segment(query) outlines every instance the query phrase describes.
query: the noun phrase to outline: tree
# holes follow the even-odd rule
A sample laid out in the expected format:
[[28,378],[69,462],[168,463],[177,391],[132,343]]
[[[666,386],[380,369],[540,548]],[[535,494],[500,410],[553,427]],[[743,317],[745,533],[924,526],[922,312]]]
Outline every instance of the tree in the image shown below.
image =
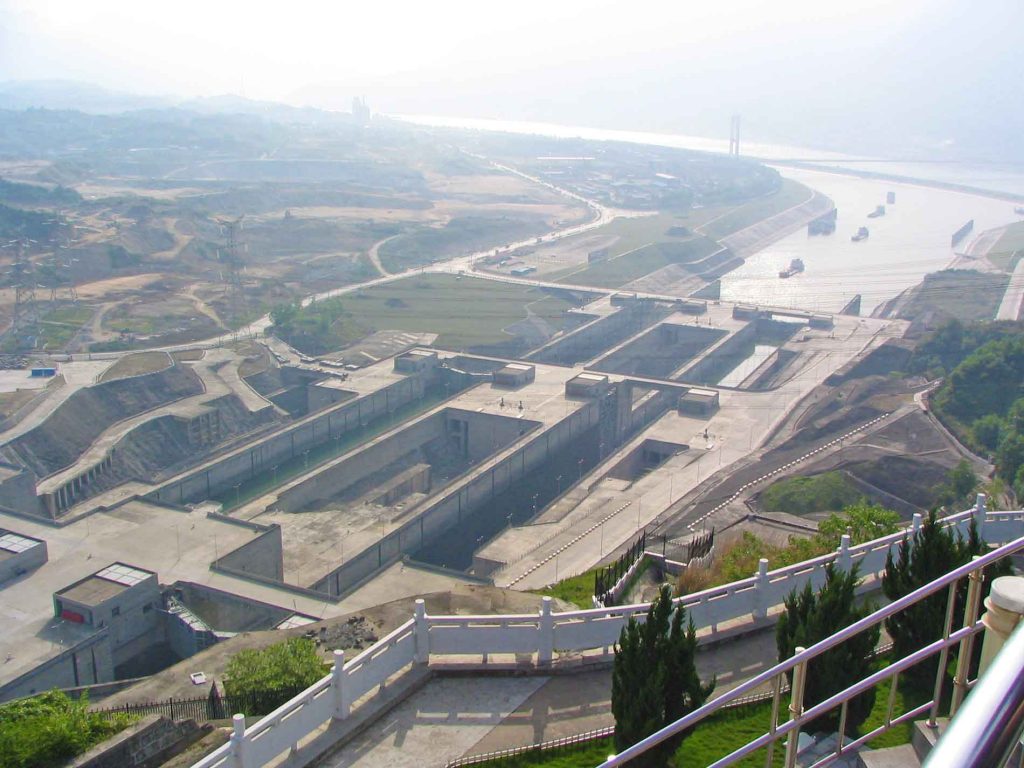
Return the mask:
[[841,538],[849,528],[852,544],[861,543],[894,533],[898,530],[900,519],[897,513],[881,506],[862,501],[845,507],[841,513],[834,513],[819,524],[817,539],[829,550],[833,550],[839,546]]
[[998,447],[1001,433],[1004,429],[1003,421],[997,414],[987,414],[975,420],[971,428],[974,439],[976,443],[989,451],[994,451]]
[[[670,589],[666,585],[649,607],[645,623],[640,624],[632,616],[622,631],[615,652],[612,682],[612,711],[616,722],[614,738],[616,751],[621,751],[703,705],[714,688],[714,680],[706,684],[700,681],[695,664],[697,641],[692,619],[684,628],[685,610],[681,605],[673,609]],[[663,766],[674,753],[687,734],[683,732],[649,751],[635,764],[645,766]]]
[[[855,591],[859,582],[857,566],[848,573],[830,564],[826,568],[826,583],[816,592],[807,584],[802,592],[793,591],[785,600],[785,612],[778,621],[776,637],[779,660],[783,661],[793,656],[797,647],[809,647],[868,615],[874,608],[869,604],[857,605]],[[803,703],[804,709],[814,706],[869,675],[873,670],[873,652],[881,635],[878,625],[817,656],[808,666]],[[868,716],[874,704],[875,692],[873,688],[850,700],[846,724],[847,733],[853,734]],[[836,730],[841,710],[836,708],[811,722],[807,730]]]
[[265,714],[273,710],[324,676],[328,668],[318,654],[314,644],[309,638],[294,638],[259,649],[244,649],[231,658],[225,670],[225,691],[235,707],[237,701],[244,706],[246,714],[254,715]]
[[1000,476],[1010,483],[1015,479],[1018,471],[1024,466],[1024,434],[1013,430],[1007,430],[1001,439],[995,458],[996,467]]
[[970,464],[967,460],[962,459],[950,472],[945,483],[939,487],[936,497],[937,503],[951,509],[969,506],[973,500],[972,497],[978,486],[979,482]]
[[[894,601],[939,578],[987,550],[987,545],[980,536],[972,517],[967,540],[951,527],[942,526],[937,521],[937,512],[933,509],[920,529],[910,537],[905,537],[900,544],[897,557],[888,554],[882,586],[885,597]],[[941,638],[948,598],[948,590],[943,589],[886,619],[886,629],[892,638],[895,658],[902,658]],[[933,685],[937,669],[938,654],[906,671],[906,679],[927,690]],[[958,588],[953,620],[954,627],[962,624],[967,585],[962,579]],[[985,583],[990,584],[992,578],[1008,573],[1008,562],[1003,562],[986,570]]]

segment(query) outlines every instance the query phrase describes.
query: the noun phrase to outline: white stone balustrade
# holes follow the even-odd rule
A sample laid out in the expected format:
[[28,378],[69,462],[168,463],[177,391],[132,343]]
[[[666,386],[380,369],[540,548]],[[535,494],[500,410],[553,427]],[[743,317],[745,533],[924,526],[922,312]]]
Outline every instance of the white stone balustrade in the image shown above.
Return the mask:
[[[245,730],[236,717],[231,741],[195,764],[193,768],[254,768],[267,764],[295,747],[332,720],[347,720],[358,701],[369,694],[380,695],[390,679],[417,666],[451,659],[466,669],[486,669],[495,656],[514,656],[517,664],[530,657],[533,665],[541,668],[556,662],[562,652],[610,652],[628,618],[646,614],[647,604],[608,607],[559,613],[552,611],[550,598],[544,598],[541,610],[535,614],[467,616],[428,616],[422,599],[416,602],[414,617],[348,661],[340,650],[335,652],[335,667],[327,676]],[[889,551],[895,552],[907,530],[858,545],[851,545],[847,535],[834,553],[773,570],[762,560],[756,576],[679,598],[699,632],[712,639],[723,624],[762,621],[793,589],[800,590],[809,582],[816,587],[824,582],[825,566],[833,562],[846,569],[857,563],[862,577],[872,578],[881,575]],[[975,508],[946,517],[941,523],[956,527],[965,537],[972,517],[977,521],[981,535],[990,544],[1003,544],[1024,535],[1024,511],[986,512],[984,496],[979,494]],[[918,530],[922,520],[916,515],[910,530]]]

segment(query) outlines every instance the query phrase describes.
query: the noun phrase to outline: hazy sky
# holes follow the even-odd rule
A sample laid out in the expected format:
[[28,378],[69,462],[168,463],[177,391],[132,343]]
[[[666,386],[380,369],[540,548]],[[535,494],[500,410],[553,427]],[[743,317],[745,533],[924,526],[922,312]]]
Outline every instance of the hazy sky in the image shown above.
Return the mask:
[[1011,110],[1002,123],[1020,118],[1024,58],[1018,37],[1024,17],[1022,0],[756,0],[676,0],[672,2],[577,0],[462,1],[256,2],[117,0],[0,0],[0,79],[79,79],[118,89],[186,96],[228,94],[346,109],[353,95],[365,93],[373,107],[382,111],[534,119],[627,128],[725,133],[731,112],[742,112],[749,132],[825,145],[898,130],[902,141],[930,146],[952,145],[995,130],[998,146],[1012,142],[1022,123],[1006,130],[973,113],[986,105]]

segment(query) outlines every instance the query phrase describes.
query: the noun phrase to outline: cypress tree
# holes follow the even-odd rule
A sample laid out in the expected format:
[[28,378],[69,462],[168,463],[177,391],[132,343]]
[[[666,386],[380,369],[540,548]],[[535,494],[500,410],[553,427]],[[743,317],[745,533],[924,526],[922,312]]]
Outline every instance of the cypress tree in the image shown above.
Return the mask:
[[[826,568],[826,582],[816,593],[808,583],[801,592],[792,591],[785,601],[786,612],[778,620],[776,638],[780,662],[792,657],[797,646],[809,647],[868,615],[874,609],[870,604],[856,605],[855,589],[859,582],[856,566],[848,573],[830,563]],[[803,704],[805,710],[823,701],[869,675],[874,670],[873,652],[881,633],[878,625],[819,655],[808,664]],[[845,730],[851,734],[864,722],[874,705],[875,691],[871,689],[850,700]],[[807,730],[837,730],[841,711],[838,707],[808,724]],[[789,676],[792,685],[792,671]]]
[[[987,552],[988,546],[980,536],[973,517],[970,522],[968,536],[966,540],[952,526],[945,527],[937,523],[937,511],[933,509],[919,530],[901,541],[897,556],[888,555],[882,585],[885,596],[894,601],[941,577],[950,571],[971,561],[973,557]],[[886,619],[886,628],[893,641],[893,651],[896,658],[901,658],[941,638],[948,599],[948,589],[943,589]],[[905,678],[916,686],[929,691],[934,684],[938,661],[938,653],[905,672]],[[967,580],[963,578],[958,585],[952,627],[962,626],[966,600]],[[1010,573],[1008,561],[1003,561],[985,570],[985,593],[989,589],[992,578]]]
[[[714,687],[714,679],[706,684],[701,682],[695,666],[697,645],[696,632],[691,620],[684,625],[685,611],[680,605],[673,609],[670,589],[666,585],[648,609],[646,621],[640,624],[631,618],[620,634],[614,662],[612,680],[612,710],[616,723],[614,739],[616,751],[621,751],[704,704]],[[635,764],[645,766],[663,766],[674,753],[687,734],[683,732],[646,753]]]

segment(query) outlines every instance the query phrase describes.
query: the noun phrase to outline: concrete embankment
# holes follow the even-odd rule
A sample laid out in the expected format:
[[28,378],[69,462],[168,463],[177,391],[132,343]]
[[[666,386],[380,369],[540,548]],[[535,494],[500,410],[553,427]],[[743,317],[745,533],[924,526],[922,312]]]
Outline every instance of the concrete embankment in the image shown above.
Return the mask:
[[746,257],[760,250],[807,225],[811,221],[832,209],[835,205],[830,198],[813,190],[812,193],[805,201],[777,214],[724,237],[719,241],[736,256]]

